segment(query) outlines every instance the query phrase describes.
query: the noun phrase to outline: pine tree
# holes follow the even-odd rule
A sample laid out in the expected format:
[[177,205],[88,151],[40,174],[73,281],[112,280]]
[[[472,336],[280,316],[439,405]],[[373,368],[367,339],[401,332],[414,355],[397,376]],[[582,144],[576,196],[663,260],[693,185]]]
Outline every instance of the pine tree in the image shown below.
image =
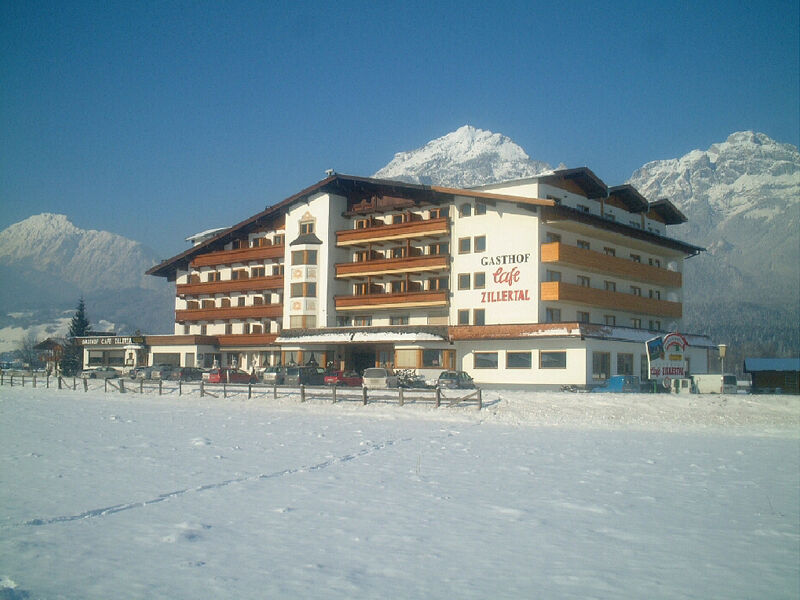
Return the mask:
[[71,321],[68,336],[68,344],[64,349],[60,365],[62,373],[67,376],[72,376],[82,369],[82,349],[75,338],[88,335],[90,324],[86,316],[84,299],[81,297],[76,312]]

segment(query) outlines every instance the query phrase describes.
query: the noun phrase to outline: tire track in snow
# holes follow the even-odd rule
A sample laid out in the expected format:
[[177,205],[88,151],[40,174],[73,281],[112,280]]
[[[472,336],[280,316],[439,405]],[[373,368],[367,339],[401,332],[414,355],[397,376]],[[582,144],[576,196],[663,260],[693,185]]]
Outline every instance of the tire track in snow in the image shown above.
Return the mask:
[[149,500],[119,504],[111,506],[89,510],[75,515],[67,515],[48,518],[38,518],[25,521],[22,525],[29,526],[39,526],[101,517],[137,508],[145,507],[189,494],[203,492],[226,487],[235,484],[279,478],[305,472],[321,471],[337,464],[345,463],[368,455],[392,446],[399,442],[410,442],[413,438],[404,438],[400,440],[390,440],[378,443],[373,443],[357,452],[340,456],[309,466],[302,466],[269,473],[231,479],[219,482],[192,487],[161,494]]

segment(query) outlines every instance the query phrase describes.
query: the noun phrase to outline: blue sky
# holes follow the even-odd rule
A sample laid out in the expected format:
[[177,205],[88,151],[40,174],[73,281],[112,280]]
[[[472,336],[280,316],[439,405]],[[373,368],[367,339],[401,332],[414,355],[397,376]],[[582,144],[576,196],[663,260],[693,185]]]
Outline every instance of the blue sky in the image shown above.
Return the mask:
[[46,2],[7,0],[0,4],[0,229],[39,212],[65,212],[79,227],[109,230],[146,243],[165,258],[185,249],[185,236],[215,226],[233,224],[323,178],[325,169],[368,176],[390,161],[395,152],[416,148],[465,124],[508,135],[536,160],[590,168],[610,185],[622,183],[638,167],[651,160],[676,157],[725,139],[733,131],[751,129],[796,145],[799,137],[799,2],[337,2]]

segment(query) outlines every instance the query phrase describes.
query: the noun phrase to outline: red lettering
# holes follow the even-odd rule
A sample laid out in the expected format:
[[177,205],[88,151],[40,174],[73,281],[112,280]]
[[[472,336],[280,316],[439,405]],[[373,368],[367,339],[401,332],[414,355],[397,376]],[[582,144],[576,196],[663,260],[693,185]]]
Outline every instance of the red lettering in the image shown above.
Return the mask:
[[514,267],[509,271],[505,271],[503,267],[499,267],[493,274],[494,282],[500,284],[506,284],[510,287],[520,280],[520,272],[518,267]]

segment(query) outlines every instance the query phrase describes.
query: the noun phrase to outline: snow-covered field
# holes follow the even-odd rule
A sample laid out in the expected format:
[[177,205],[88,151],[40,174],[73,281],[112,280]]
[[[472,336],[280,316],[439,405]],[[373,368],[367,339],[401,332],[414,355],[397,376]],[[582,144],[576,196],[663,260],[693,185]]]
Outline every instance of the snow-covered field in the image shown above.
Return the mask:
[[793,598],[800,596],[800,398],[784,396],[668,396],[487,392],[485,409],[356,403],[300,402],[297,396],[222,399],[21,388],[0,387],[0,599],[221,598]]

